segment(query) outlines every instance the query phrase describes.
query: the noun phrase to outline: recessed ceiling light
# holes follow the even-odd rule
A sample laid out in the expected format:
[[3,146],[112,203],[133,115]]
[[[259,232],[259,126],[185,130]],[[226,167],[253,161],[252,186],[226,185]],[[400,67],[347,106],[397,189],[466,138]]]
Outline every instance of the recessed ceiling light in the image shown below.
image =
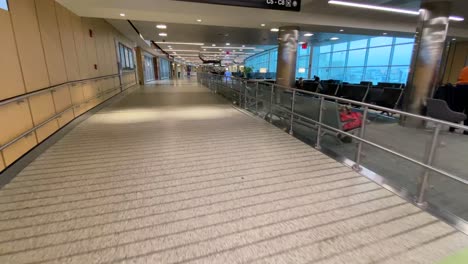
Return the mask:
[[335,40],[339,40],[339,38],[337,37],[333,37],[329,39],[334,41]]
[[305,33],[304,35],[305,37],[309,37],[315,35],[312,33]]
[[174,48],[170,47],[168,48],[171,50]]
[[217,44],[212,44],[212,47],[215,47],[216,45]]
[[201,19],[197,19],[197,22],[202,22],[202,20]]
[[163,24],[159,24],[155,26],[159,29],[166,29],[167,27],[167,26]]
[[122,17],[123,17],[127,16],[123,13],[120,13],[121,18]]
[[220,51],[222,51],[221,47],[219,50]]
[[452,38],[452,41],[456,41],[456,38]]
[[387,35],[386,31],[385,33],[384,31],[383,35]]
[[261,24],[261,27],[265,27],[267,25],[265,24]]
[[157,34],[160,36],[164,36],[163,37],[167,36],[167,33],[162,32],[162,33]]
[[226,46],[230,46],[230,43],[226,43]]
[[168,48],[171,48],[173,46],[169,45],[168,44]]
[[206,51],[206,49],[202,49],[205,51]]
[[277,28],[271,28],[270,31],[273,32],[277,32],[280,30]]

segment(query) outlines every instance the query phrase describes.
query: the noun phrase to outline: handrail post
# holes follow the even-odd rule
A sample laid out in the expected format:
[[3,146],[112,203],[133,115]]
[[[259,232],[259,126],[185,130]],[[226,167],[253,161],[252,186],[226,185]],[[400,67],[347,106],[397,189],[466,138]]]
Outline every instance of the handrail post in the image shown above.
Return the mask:
[[255,95],[255,111],[258,116],[258,86],[259,88],[258,82],[256,82]]
[[273,112],[273,105],[274,93],[274,89],[275,85],[273,84],[272,83],[271,90],[270,101],[269,118],[269,122],[272,123],[273,114],[272,110]]
[[[435,128],[430,147],[429,152],[426,153],[425,162],[426,165],[432,166],[434,158],[436,153],[438,142],[438,140],[442,124],[438,123]],[[426,206],[425,200],[425,196],[428,186],[429,170],[424,168],[424,172],[419,186],[418,195],[416,200],[416,204],[422,207]]]
[[[239,86],[239,100],[238,105],[241,109],[242,105],[242,86]],[[235,91],[236,90],[233,86],[233,90]]]
[[[361,165],[361,160],[362,148],[363,144],[361,140],[357,143],[357,147],[355,157],[355,164],[353,165],[353,169],[357,171],[359,171],[361,170],[360,163]],[[367,124],[367,119],[369,107],[368,109],[367,105],[364,109],[364,110],[362,118],[362,123],[359,132],[359,137],[360,139],[364,139],[365,135],[365,132]]]
[[317,131],[316,144],[315,148],[319,150],[321,149],[321,144],[320,144],[321,139],[322,127],[323,110],[324,104],[324,97],[320,97],[319,112],[318,128]]
[[291,106],[290,122],[290,126],[289,133],[291,135],[293,135],[293,128],[294,116],[295,100],[296,94],[296,90],[293,90]]
[[[248,111],[247,100],[248,102],[247,98],[248,100],[247,95],[247,83],[245,82],[243,86],[244,88],[244,109],[247,109]],[[242,85],[242,82],[241,83]]]

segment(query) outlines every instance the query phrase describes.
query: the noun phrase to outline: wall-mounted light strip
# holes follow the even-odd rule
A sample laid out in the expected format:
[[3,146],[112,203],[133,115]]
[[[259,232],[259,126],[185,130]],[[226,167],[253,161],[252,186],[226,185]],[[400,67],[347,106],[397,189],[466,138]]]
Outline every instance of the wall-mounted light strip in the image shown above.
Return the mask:
[[[382,11],[397,13],[413,15],[419,15],[419,11],[410,10],[397,8],[386,7],[374,5],[364,4],[359,3],[349,2],[334,0],[329,0],[328,3],[331,4],[345,6],[360,8],[367,9]],[[449,19],[455,21],[462,21],[465,19],[464,18],[456,16],[450,16]]]

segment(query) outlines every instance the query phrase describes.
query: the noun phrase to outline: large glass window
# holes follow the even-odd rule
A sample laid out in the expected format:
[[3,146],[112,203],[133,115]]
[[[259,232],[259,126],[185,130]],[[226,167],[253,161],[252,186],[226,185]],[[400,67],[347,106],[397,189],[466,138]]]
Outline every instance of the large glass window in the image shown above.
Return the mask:
[[386,47],[370,48],[369,50],[368,57],[367,66],[378,66],[389,65],[389,61],[391,50],[391,46],[384,46]]
[[121,68],[125,70],[131,70],[135,68],[134,62],[133,51],[132,49],[127,47],[120,43],[119,44],[119,53]]
[[314,47],[314,55],[312,64],[314,67],[311,71],[322,79],[336,79],[351,83],[359,83],[362,81],[372,81],[375,85],[379,82],[389,82],[406,83],[412,55],[414,39],[410,38],[397,38],[382,36],[380,37],[370,37],[352,40],[352,41]]

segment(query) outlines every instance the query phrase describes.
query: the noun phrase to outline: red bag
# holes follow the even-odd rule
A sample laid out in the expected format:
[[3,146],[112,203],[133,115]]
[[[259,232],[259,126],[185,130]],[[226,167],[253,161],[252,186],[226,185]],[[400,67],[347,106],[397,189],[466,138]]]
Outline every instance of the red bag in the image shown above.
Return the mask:
[[342,127],[343,131],[349,131],[354,129],[359,128],[362,126],[362,114],[358,112],[342,111],[340,113],[340,120],[344,123]]

